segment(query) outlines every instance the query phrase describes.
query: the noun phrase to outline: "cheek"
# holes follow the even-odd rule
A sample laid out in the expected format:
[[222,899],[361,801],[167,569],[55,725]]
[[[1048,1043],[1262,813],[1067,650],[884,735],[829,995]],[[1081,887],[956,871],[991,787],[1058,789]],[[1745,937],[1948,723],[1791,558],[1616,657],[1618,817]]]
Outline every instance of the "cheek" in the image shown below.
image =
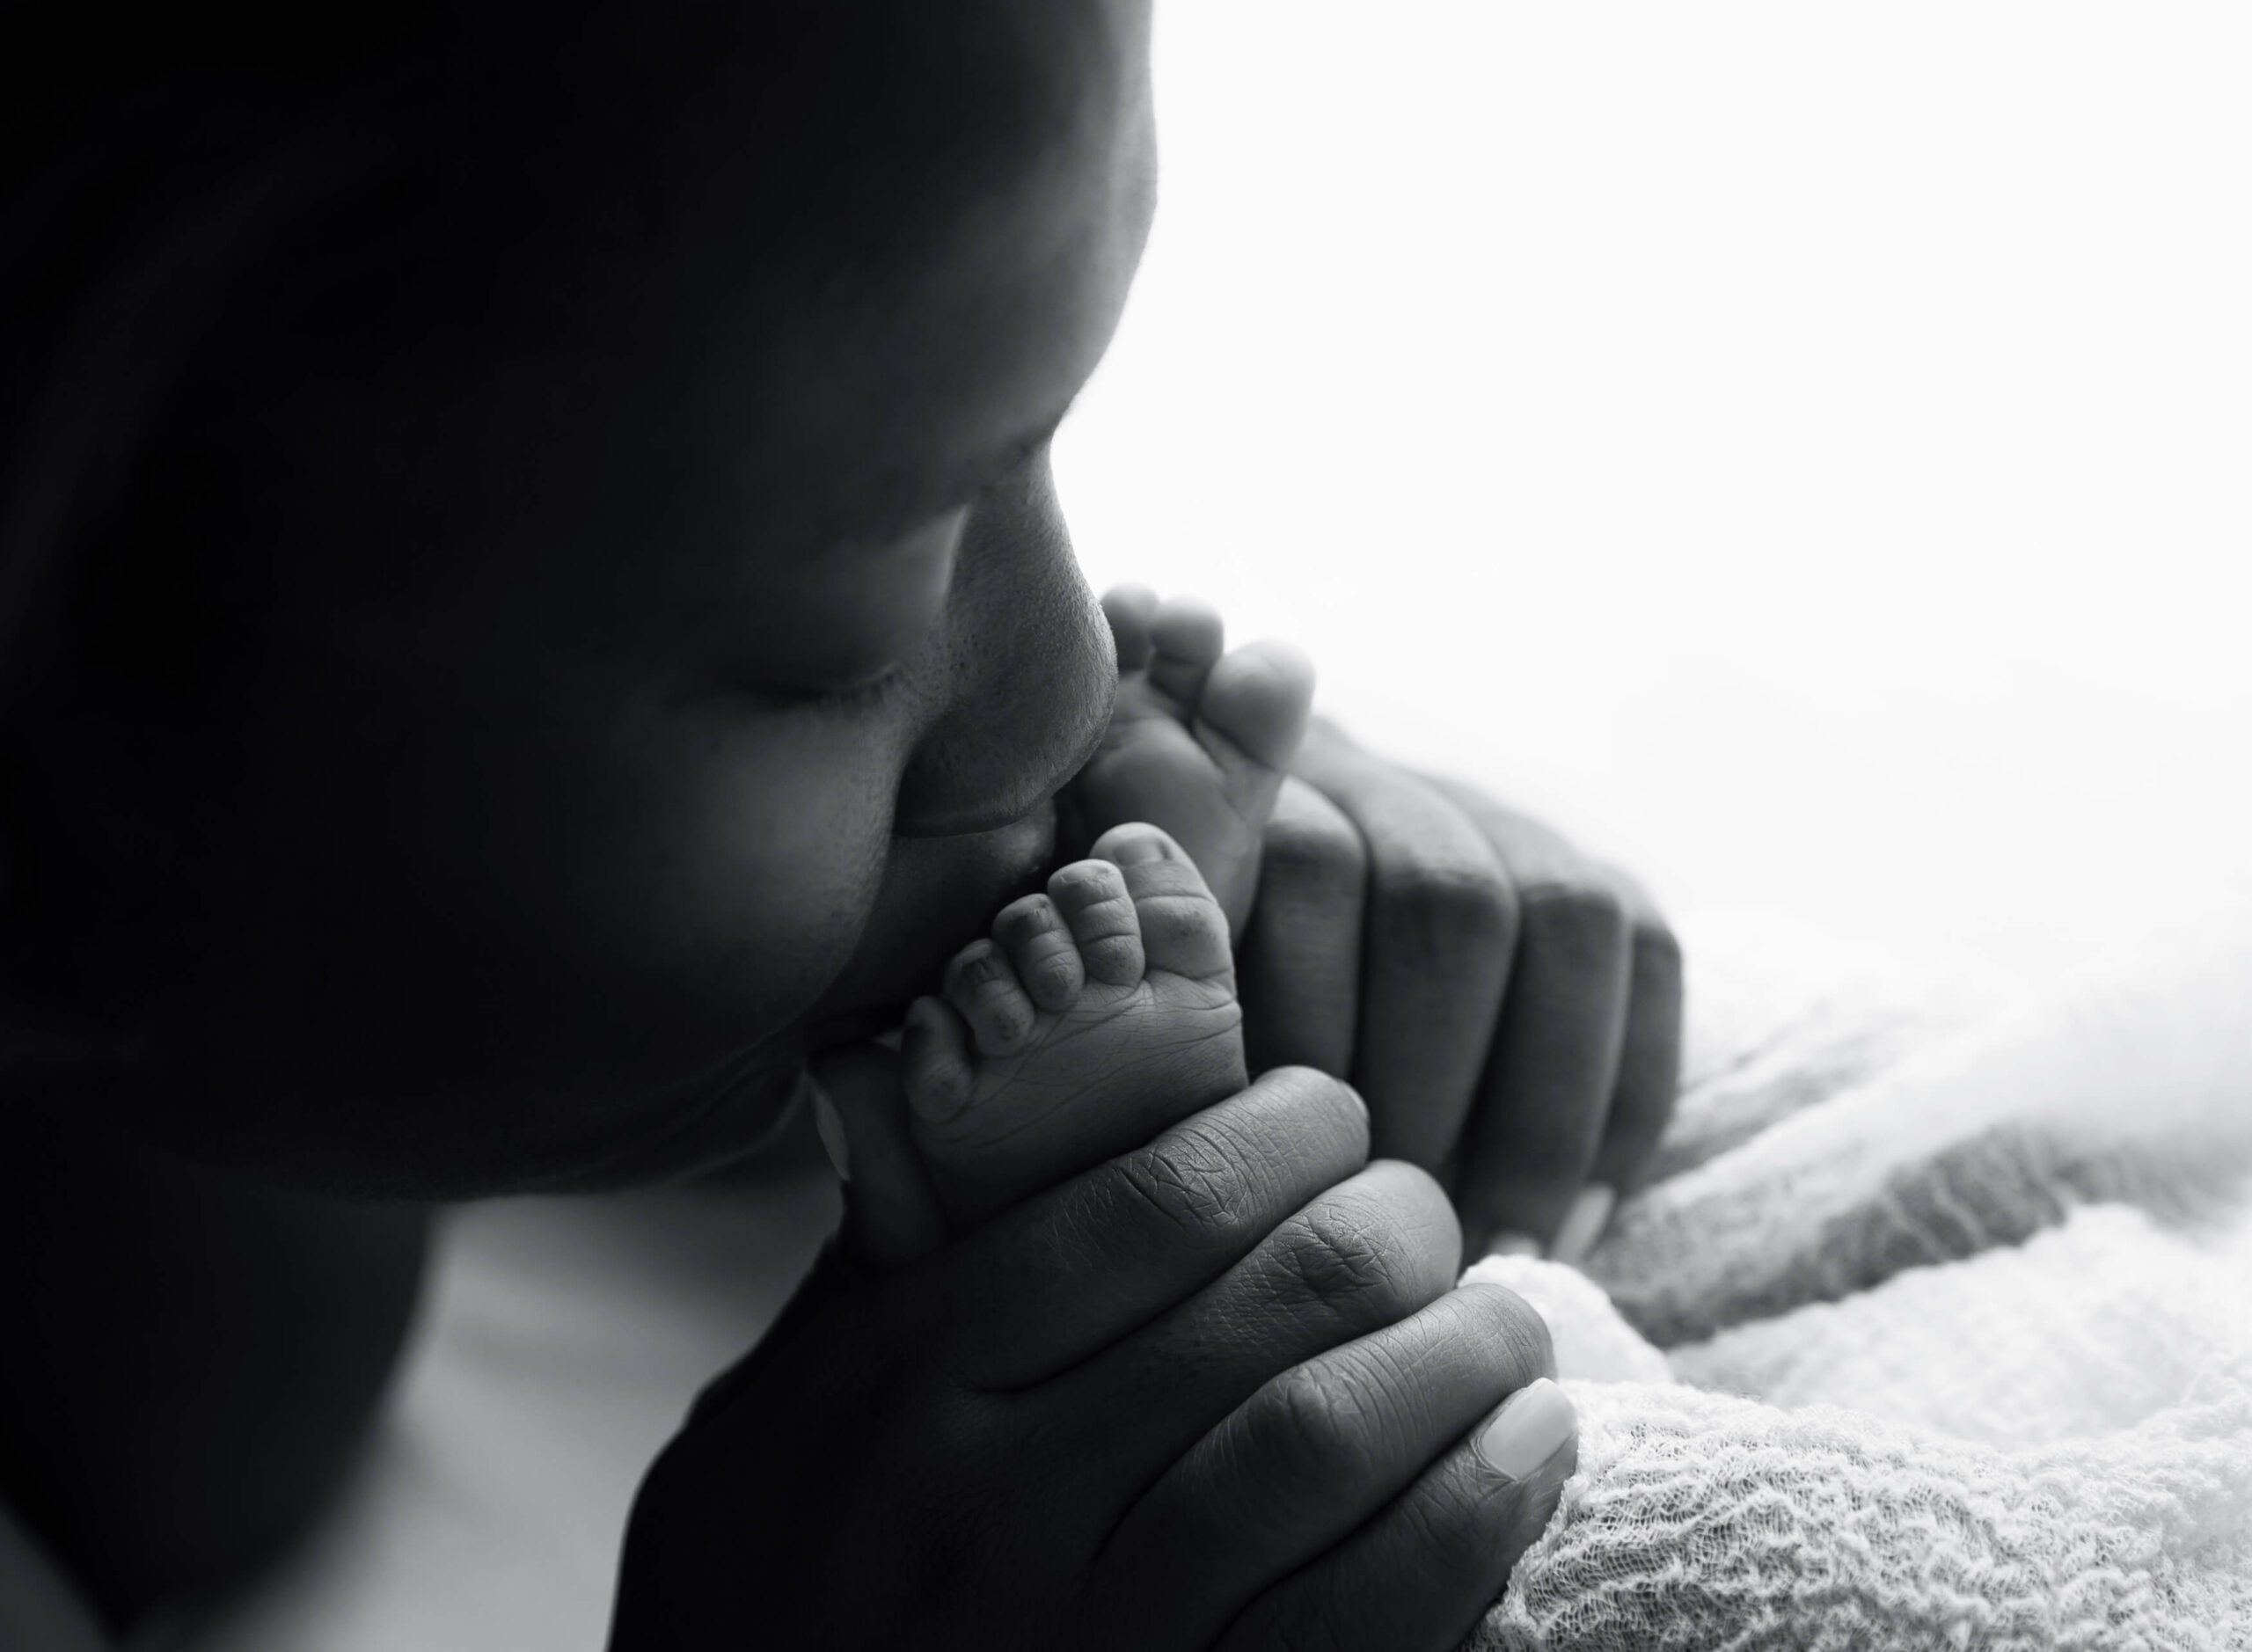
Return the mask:
[[722,709],[623,720],[591,744],[527,749],[501,764],[479,764],[477,810],[466,819],[442,786],[424,792],[433,802],[416,834],[446,866],[457,910],[474,916],[479,950],[518,961],[523,983],[578,1002],[602,1000],[600,1022],[629,1042],[640,1029],[673,1028],[678,1042],[728,1048],[771,1036],[812,1002],[850,956],[882,881],[897,770],[880,738],[805,719],[730,716]]
[[788,1039],[761,1051],[820,998],[852,957],[883,880],[897,766],[881,742],[848,730],[698,712],[615,719],[608,725],[465,716],[458,711],[443,728],[387,743],[339,740],[331,717],[319,751],[282,739],[256,752],[259,781],[228,813],[255,826],[225,847],[235,899],[203,917],[202,969],[165,1018],[194,1090],[234,1099],[243,1154],[286,1160],[347,1153],[356,1164],[444,1161],[450,1174],[504,1183],[521,1165],[568,1168],[669,1129],[706,1074],[786,1061]]

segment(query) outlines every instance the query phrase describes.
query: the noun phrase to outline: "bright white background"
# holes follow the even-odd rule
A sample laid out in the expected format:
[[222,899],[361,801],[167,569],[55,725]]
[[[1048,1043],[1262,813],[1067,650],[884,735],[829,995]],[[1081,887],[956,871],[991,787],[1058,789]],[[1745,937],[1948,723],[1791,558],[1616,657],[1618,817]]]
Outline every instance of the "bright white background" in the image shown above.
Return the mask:
[[1058,440],[1057,471],[1089,577],[1206,595],[1247,635],[1288,634],[1314,653],[1328,707],[1364,738],[1484,780],[1636,870],[1674,906],[1772,901],[1876,941],[1947,940],[2026,967],[2079,954],[2117,925],[2187,917],[2252,860],[2252,9],[2237,4],[1509,4],[1495,0],[1175,0],[1158,16],[1162,200],[1144,273],[1113,353]]

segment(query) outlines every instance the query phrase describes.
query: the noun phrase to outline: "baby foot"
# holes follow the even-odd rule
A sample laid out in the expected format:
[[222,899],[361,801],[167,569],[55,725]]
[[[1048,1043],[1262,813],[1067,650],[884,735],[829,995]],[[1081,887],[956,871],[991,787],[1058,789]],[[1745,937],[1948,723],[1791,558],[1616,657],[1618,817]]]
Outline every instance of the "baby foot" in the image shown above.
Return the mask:
[[1226,916],[1231,932],[1239,933],[1255,895],[1261,836],[1288,762],[1304,740],[1314,677],[1305,656],[1284,644],[1261,641],[1224,654],[1222,620],[1202,603],[1176,599],[1161,602],[1145,589],[1129,587],[1112,590],[1102,601],[1115,639],[1121,675],[1115,706],[1101,746],[1074,782],[1074,799],[1085,830],[1092,834],[1126,822],[1152,822],[1170,833],[1202,872]]
[[908,1012],[901,1055],[911,1129],[950,1224],[959,1229],[1147,1139],[1165,1126],[1239,1092],[1247,1083],[1227,924],[1198,868],[1164,831],[1138,822],[1111,829],[1094,844],[1094,857],[1062,867],[1042,892],[1011,903],[995,918],[991,939],[970,943],[948,965],[940,998],[919,998]]

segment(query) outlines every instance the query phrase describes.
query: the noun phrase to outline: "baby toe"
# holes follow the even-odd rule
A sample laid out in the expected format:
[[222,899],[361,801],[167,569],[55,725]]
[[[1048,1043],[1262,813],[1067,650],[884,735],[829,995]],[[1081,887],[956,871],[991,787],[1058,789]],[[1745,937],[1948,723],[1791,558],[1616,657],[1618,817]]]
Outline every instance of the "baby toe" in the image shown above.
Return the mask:
[[1150,620],[1151,656],[1146,671],[1151,683],[1185,705],[1195,704],[1212,668],[1221,656],[1225,641],[1224,622],[1215,609],[1194,599],[1173,598],[1159,603]]
[[1003,950],[991,940],[980,939],[961,949],[948,966],[943,982],[943,996],[967,1024],[978,1053],[989,1056],[1007,1055],[1020,1047],[1034,1028],[1035,1009]]
[[1154,592],[1140,585],[1123,585],[1105,592],[1100,602],[1112,632],[1116,650],[1118,669],[1122,672],[1138,670],[1146,667],[1152,652],[1151,623],[1159,602]]
[[969,1030],[954,1009],[938,998],[922,996],[910,1004],[904,1020],[901,1046],[901,1079],[911,1113],[927,1123],[942,1123],[958,1115],[971,1098],[974,1077]]
[[1048,895],[1036,893],[1013,903],[996,917],[992,932],[1033,1003],[1042,1011],[1055,1014],[1071,1007],[1085,985],[1086,975],[1074,936]]
[[[1238,756],[1262,768],[1279,770],[1296,754],[1304,739],[1312,701],[1314,673],[1311,661],[1295,647],[1277,641],[1259,641],[1237,649],[1218,661],[1209,674],[1195,708],[1194,733],[1225,771]],[[1215,750],[1212,735],[1226,743]]]
[[1137,823],[1115,829],[1098,839],[1093,850],[1117,861],[1133,905],[1147,969],[1202,980],[1232,974],[1228,919],[1194,861],[1166,834],[1153,827]]
[[1086,978],[1108,984],[1130,985],[1142,980],[1145,967],[1138,919],[1121,868],[1108,859],[1092,859],[1067,865],[1050,877],[1046,893],[1074,939]]

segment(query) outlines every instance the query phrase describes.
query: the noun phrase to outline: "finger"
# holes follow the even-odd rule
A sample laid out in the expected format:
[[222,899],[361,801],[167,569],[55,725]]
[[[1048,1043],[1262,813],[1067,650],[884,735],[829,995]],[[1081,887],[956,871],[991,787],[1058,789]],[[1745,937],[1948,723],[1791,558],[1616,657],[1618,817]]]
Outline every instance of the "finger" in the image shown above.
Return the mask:
[[1444,1652],[1462,1643],[1503,1590],[1517,1562],[1546,1527],[1577,1461],[1576,1420],[1568,1400],[1552,1380],[1525,1385],[1392,1504],[1328,1553],[1267,1592],[1230,1626],[1217,1652],[1261,1652],[1312,1645],[1381,1652]]
[[1247,1055],[1251,1071],[1301,1064],[1342,1078],[1349,1071],[1358,1000],[1367,859],[1361,837],[1343,812],[1300,778],[1285,777],[1263,836],[1258,893],[1237,959],[1239,999],[1244,1008]]
[[[1590,1173],[1589,1187],[1604,1188],[1615,1202],[1640,1188],[1678,1100],[1685,1007],[1684,960],[1678,941],[1644,891],[1632,881],[1614,873],[1613,881],[1624,895],[1632,938],[1630,1002],[1609,1117]],[[1600,1236],[1599,1224],[1588,1242]]]
[[1623,903],[1608,879],[1549,830],[1451,782],[1437,782],[1489,836],[1517,888],[1518,932],[1514,969],[1454,1184],[1473,1256],[1500,1235],[1523,1235],[1543,1246],[1556,1237],[1579,1197],[1605,1126],[1620,1071],[1631,983],[1631,938]]
[[1459,1232],[1445,1193],[1427,1173],[1401,1161],[1380,1160],[1322,1193],[1285,1220],[1227,1273],[1155,1322],[1057,1379],[1044,1391],[1057,1408],[1058,1434],[1084,1455],[1106,1454],[1128,1462],[1171,1461],[1277,1373],[1415,1313],[1446,1293],[1460,1273]]
[[1516,899],[1506,868],[1482,831],[1454,800],[1424,781],[1374,761],[1333,737],[1310,741],[1298,770],[1348,815],[1366,845],[1370,870],[1364,925],[1362,983],[1352,1078],[1371,1109],[1372,1151],[1436,1170],[1445,1163],[1470,1113],[1510,976],[1517,924]]
[[1242,1092],[1161,1133],[1153,1141],[1013,1209],[900,1282],[917,1322],[943,1328],[940,1356],[966,1386],[988,1390],[1022,1389],[1079,1363],[1141,1329],[1227,1273],[1293,1214],[1367,1163],[1366,1110],[1348,1085],[1302,1068],[1264,1073]]
[[[1552,1363],[1545,1326],[1525,1302],[1505,1290],[1473,1285],[1451,1291],[1413,1315],[1275,1376],[1199,1441],[1129,1509],[1104,1546],[1106,1578],[1174,1580],[1145,1634],[1166,1644],[1205,1644],[1262,1590],[1320,1556],[1394,1500],[1514,1392],[1549,1371]],[[1225,1570],[1203,1562],[1220,1552],[1231,1556]],[[1490,1561],[1478,1557],[1476,1579],[1490,1576]]]

